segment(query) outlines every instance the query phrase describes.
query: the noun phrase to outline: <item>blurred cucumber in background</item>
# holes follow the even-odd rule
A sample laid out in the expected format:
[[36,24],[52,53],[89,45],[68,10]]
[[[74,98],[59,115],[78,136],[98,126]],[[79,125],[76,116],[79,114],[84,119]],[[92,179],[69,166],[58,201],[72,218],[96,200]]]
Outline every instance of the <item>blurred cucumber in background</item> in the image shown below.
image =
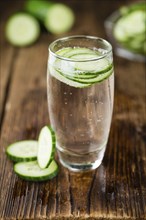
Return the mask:
[[67,32],[69,30],[70,30],[74,23],[75,17],[73,12],[72,9],[64,4],[60,3],[54,3],[49,1],[43,0],[27,0],[25,5],[25,9],[26,11],[34,16],[41,21],[48,31],[54,34],[59,34]]
[[122,45],[125,48],[132,52],[140,54],[146,55],[146,2],[142,1],[144,2],[138,2],[134,4],[120,8],[120,16],[117,20],[114,25],[113,32],[113,34],[118,43]]
[[71,29],[73,25],[75,20],[75,16],[73,10],[68,6],[62,3],[59,3],[47,0],[26,0],[24,5],[24,9],[23,12],[18,12],[10,16],[6,24],[6,29],[5,34],[7,39],[12,45],[21,47],[30,45],[34,43],[39,37],[41,29],[40,28],[40,24],[42,24],[46,29],[49,32],[56,35],[58,34],[62,34],[67,32]]

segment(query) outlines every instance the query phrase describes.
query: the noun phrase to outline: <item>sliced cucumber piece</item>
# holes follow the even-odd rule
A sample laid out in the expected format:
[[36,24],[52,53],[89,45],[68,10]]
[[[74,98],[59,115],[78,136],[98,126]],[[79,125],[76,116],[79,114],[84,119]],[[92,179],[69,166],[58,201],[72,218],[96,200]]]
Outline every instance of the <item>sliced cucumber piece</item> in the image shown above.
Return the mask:
[[62,56],[68,52],[72,50],[72,48],[71,47],[68,47],[64,48],[60,50],[59,50],[55,53],[59,55]]
[[[64,57],[72,59],[74,59],[70,62],[66,62],[68,61],[58,59],[56,58],[55,62],[49,63],[49,70],[50,74],[56,78],[58,80],[68,85],[78,88],[84,88],[90,86],[95,83],[98,82],[102,81],[112,74],[113,70],[113,65],[109,59],[107,58],[99,57],[102,55],[101,52],[87,48],[79,48],[73,47],[75,48],[64,48],[56,52],[59,54]],[[91,60],[92,58],[96,60]]]
[[86,83],[89,84],[90,83],[91,84],[100,82],[104,80],[110,76],[113,72],[113,69],[110,70],[102,74],[98,74],[97,76],[93,78],[85,79],[78,78],[78,79],[74,77],[70,78],[72,77],[66,77],[69,78],[71,80],[75,81],[76,82],[86,84]]
[[57,163],[53,160],[49,166],[49,167],[45,169],[41,169],[38,164],[37,161],[25,162],[20,162],[15,164],[14,167],[14,172],[20,177],[25,180],[32,181],[42,181],[51,179],[57,175],[58,171],[58,167]]
[[98,74],[106,71],[111,68],[111,65],[107,59],[99,59],[101,60],[86,62],[76,62],[75,65],[75,70],[79,70],[80,71],[90,73],[88,72],[92,73],[96,73]]
[[73,11],[69,7],[65,5],[60,3],[57,3],[52,6],[51,7],[46,15],[44,23],[47,30],[54,34],[60,34],[68,31],[69,30],[70,30],[74,23],[75,17]]
[[6,152],[10,159],[14,161],[14,162],[23,161],[29,161],[36,160],[37,158],[38,146],[38,142],[33,140],[23,140],[25,141],[20,141],[12,144],[7,147]]
[[76,58],[73,56],[82,56],[77,58],[79,61],[79,58],[85,60],[85,59],[89,59],[91,58],[87,56],[89,55],[90,57],[90,55],[97,56],[97,53],[95,51],[88,48],[74,47],[73,49],[72,47],[70,51],[67,51],[67,53],[64,53],[64,57],[70,58],[74,58],[72,59]]
[[49,166],[50,162],[53,160],[55,152],[55,145],[56,143],[55,134],[54,132],[50,127],[46,126],[42,128],[39,135],[38,142],[38,157],[37,155],[38,165],[39,165],[41,169],[43,169]]
[[67,78],[68,77],[65,77],[63,73],[58,70],[57,71],[54,67],[53,68],[50,64],[49,69],[50,74],[58,80],[70,86],[78,88],[84,88],[89,86],[92,84],[86,84],[80,83],[73,81],[72,80]]
[[114,27],[114,35],[117,40],[124,42],[130,37],[134,37],[139,34],[144,33],[145,33],[145,24],[146,18],[145,20],[145,15],[144,11],[140,11],[134,11],[129,14],[122,17],[117,21]]
[[32,16],[25,13],[17,13],[9,18],[6,24],[6,37],[8,41],[12,44],[16,46],[21,46],[19,47],[27,46],[35,42],[38,38],[40,34],[40,27],[38,21],[33,17]]

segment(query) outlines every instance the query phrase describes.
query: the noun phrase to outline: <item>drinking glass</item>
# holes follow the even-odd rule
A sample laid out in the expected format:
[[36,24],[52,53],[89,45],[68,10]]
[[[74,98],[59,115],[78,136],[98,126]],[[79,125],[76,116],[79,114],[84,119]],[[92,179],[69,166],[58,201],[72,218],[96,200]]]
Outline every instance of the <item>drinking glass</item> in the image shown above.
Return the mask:
[[62,165],[73,171],[83,171],[97,168],[102,162],[108,139],[110,128],[113,108],[114,92],[114,78],[113,65],[112,46],[105,40],[101,38],[90,36],[84,36],[72,36],[59,39],[50,44],[49,49],[49,53],[47,77],[47,92],[50,123],[56,134],[56,146],[60,161]]

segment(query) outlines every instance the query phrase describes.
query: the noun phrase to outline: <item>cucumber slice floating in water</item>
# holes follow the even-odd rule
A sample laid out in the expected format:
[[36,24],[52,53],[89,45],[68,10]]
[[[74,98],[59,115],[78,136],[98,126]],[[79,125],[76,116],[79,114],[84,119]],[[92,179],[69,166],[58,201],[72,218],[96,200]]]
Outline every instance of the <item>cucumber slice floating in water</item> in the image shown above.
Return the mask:
[[[63,54],[65,56],[63,57],[72,58],[74,59],[73,55],[74,56],[78,56],[76,55],[81,56],[79,55],[84,56],[80,58],[84,60],[86,59],[90,59],[90,55],[96,56],[97,55],[97,51],[92,50],[88,48],[74,47],[75,48],[70,48],[70,50]],[[87,54],[87,57],[84,57],[85,54]],[[62,50],[64,50],[63,48]],[[89,58],[88,56],[89,54]],[[79,58],[78,59],[79,61]]]
[[112,61],[107,58],[109,57],[104,57],[104,53],[107,51],[98,52],[100,51],[88,48],[79,48],[73,47],[75,48],[67,47],[69,48],[64,48],[56,52],[56,53],[64,58],[66,58],[70,59],[70,62],[67,60],[59,58],[60,59],[56,58],[55,63],[54,63],[50,61],[49,66],[49,70],[50,74],[56,78],[58,80],[68,85],[78,88],[84,88],[90,86],[95,83],[100,82],[109,77],[113,72],[113,66]]
[[37,158],[38,146],[38,142],[33,140],[23,140],[25,141],[20,141],[12,144],[7,147],[6,152],[10,159],[14,161],[14,162],[25,161],[29,161],[36,160]]
[[14,167],[14,172],[20,177],[25,180],[32,181],[42,181],[51,179],[57,175],[58,171],[58,167],[57,163],[53,160],[49,166],[48,168],[42,169],[39,166],[37,162],[38,161],[24,162],[20,162],[15,164]]
[[38,21],[33,17],[32,16],[25,13],[17,13],[9,18],[6,24],[6,28],[5,32],[7,40],[12,44],[20,47],[27,46],[35,42],[38,38],[40,34],[40,27]]
[[38,158],[37,156],[38,163],[41,169],[43,169],[49,166],[50,162],[53,160],[55,152],[55,141],[56,143],[55,134],[54,132],[50,127],[46,126],[42,128],[38,139]]
[[70,79],[79,83],[87,84],[85,83],[90,84],[88,83],[92,84],[95,83],[100,82],[107,78],[113,73],[113,69],[110,70],[102,74],[98,74],[96,77],[92,78],[92,77],[87,79],[83,78],[85,79],[82,78],[68,77]]

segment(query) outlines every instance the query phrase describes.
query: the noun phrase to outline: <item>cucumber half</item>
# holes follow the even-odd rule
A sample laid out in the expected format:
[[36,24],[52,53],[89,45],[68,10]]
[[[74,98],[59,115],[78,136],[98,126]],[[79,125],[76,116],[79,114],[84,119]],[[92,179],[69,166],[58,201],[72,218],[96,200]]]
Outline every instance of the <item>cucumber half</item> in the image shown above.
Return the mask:
[[41,169],[45,169],[44,168],[48,167],[52,160],[53,160],[55,152],[55,141],[56,143],[55,134],[51,127],[46,126],[41,129],[40,134],[38,140],[38,154],[37,158],[38,164]]
[[20,162],[15,164],[14,167],[14,172],[21,178],[25,180],[32,181],[42,181],[51,179],[57,175],[58,171],[58,167],[57,163],[53,160],[49,166],[49,167],[45,169],[41,169],[38,164],[37,161],[25,162]]
[[38,22],[35,18],[28,14],[24,13],[17,13],[9,18],[6,24],[6,28],[5,32],[7,40],[12,44],[20,47],[27,46],[35,42],[38,38],[40,34],[40,27]]
[[33,140],[23,140],[25,141],[20,141],[12,144],[7,147],[6,152],[9,158],[15,162],[24,161],[29,161],[36,160],[37,158],[38,146],[38,142]]

